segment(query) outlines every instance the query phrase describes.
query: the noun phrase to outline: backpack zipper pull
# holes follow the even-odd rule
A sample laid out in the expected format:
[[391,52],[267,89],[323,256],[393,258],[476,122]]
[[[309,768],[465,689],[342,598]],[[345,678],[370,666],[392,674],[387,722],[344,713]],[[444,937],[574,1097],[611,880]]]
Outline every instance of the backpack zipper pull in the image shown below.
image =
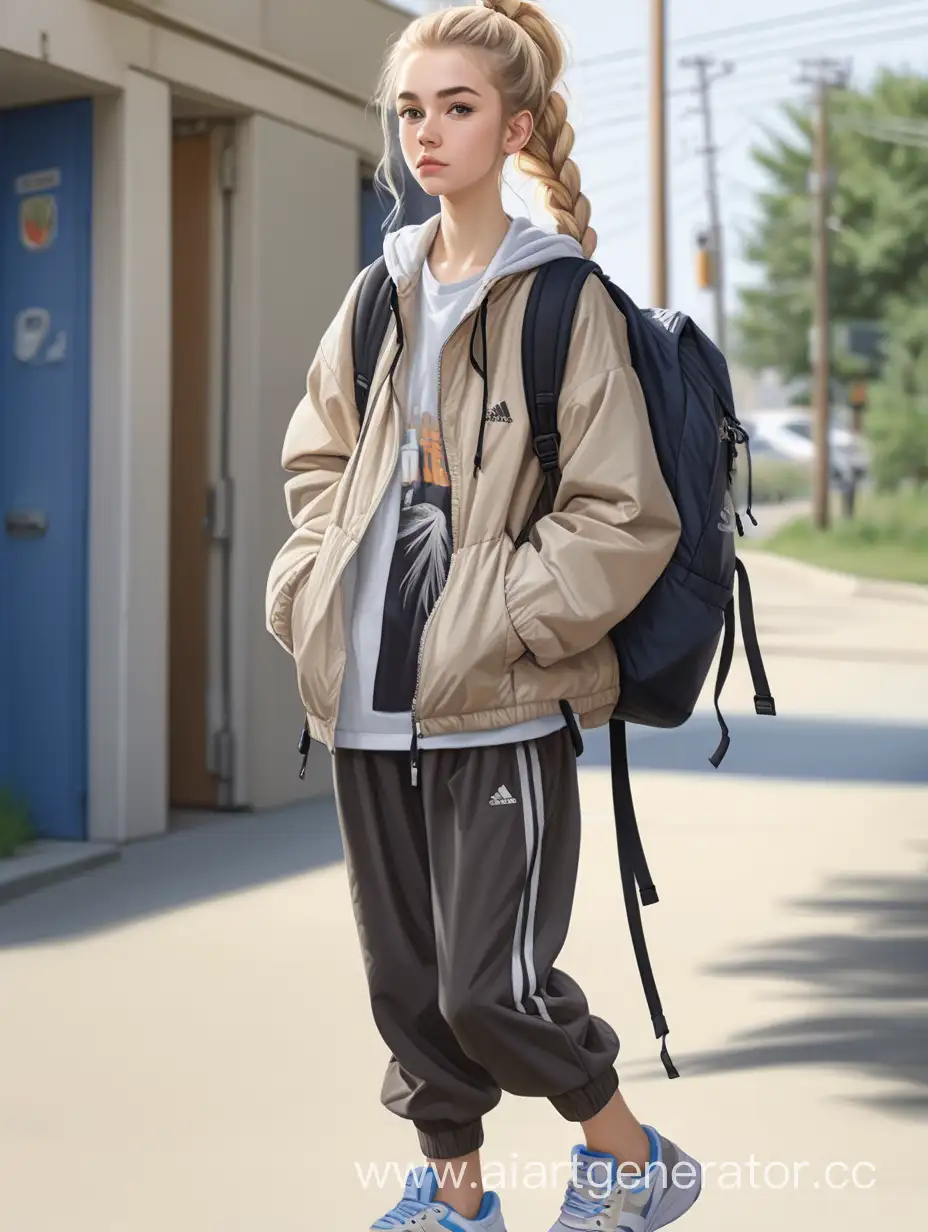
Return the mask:
[[308,756],[311,745],[311,737],[309,731],[308,719],[304,719],[304,726],[300,736],[298,747],[298,751],[302,756],[302,763],[299,775],[299,779],[304,780],[306,771]]

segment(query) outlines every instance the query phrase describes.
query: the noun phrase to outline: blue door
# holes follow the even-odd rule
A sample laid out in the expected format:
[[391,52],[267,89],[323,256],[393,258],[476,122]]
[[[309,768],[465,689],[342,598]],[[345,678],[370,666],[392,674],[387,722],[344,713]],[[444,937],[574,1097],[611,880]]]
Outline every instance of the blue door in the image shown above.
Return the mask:
[[0,533],[0,782],[27,799],[33,825],[41,837],[77,840],[86,838],[87,712],[87,576],[92,105],[90,99],[0,113]]

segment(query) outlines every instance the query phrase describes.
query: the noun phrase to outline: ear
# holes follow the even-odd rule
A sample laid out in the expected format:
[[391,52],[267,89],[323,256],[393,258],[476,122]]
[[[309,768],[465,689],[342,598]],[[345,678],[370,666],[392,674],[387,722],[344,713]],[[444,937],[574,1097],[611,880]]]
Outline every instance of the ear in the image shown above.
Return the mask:
[[503,150],[507,156],[512,155],[523,149],[531,138],[534,128],[531,112],[525,110],[514,116],[507,122]]

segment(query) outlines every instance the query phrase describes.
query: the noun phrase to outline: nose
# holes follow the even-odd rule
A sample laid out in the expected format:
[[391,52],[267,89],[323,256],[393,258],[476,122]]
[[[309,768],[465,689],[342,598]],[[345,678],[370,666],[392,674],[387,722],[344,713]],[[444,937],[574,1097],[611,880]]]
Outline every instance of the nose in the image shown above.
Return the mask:
[[418,134],[418,139],[421,146],[428,146],[433,147],[439,144],[439,138],[437,130],[437,121],[426,117],[422,121],[419,127]]

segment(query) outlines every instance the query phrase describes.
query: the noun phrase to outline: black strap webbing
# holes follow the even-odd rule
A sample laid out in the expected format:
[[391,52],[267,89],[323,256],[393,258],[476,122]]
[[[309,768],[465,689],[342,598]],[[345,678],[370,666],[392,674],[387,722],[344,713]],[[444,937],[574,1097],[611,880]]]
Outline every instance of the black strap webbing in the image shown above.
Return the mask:
[[[742,638],[755,692],[754,702],[757,715],[776,716],[775,700],[771,694],[758,642],[751,589],[746,568],[740,558],[736,563],[738,590],[738,614],[740,621]],[[720,743],[709,761],[715,768],[719,767],[730,746],[730,733],[720,709],[720,698],[732,664],[736,627],[734,595],[724,609],[724,632],[714,696],[715,707],[721,731]]]
[[736,563],[739,593],[739,614],[744,647],[750,670],[755,693],[754,701],[756,713],[760,715],[776,716],[775,701],[771,693],[758,643],[751,591],[747,570],[740,558]]
[[559,434],[557,412],[562,383],[568,359],[575,312],[584,284],[591,273],[601,272],[595,262],[567,256],[543,265],[535,275],[525,311],[522,336],[523,383],[532,429],[534,450],[546,475],[558,469]]
[[394,288],[382,256],[370,266],[365,275],[355,303],[352,332],[352,345],[355,380],[355,400],[361,422],[364,418],[371,386],[391,315],[391,300]]
[[730,745],[730,735],[728,726],[723,717],[720,708],[720,698],[729,674],[733,658],[735,638],[735,615],[734,596],[727,603],[724,613],[724,633],[714,694],[714,703],[721,731],[720,743],[709,761],[717,769],[724,758]]
[[584,284],[591,273],[602,273],[596,263],[579,258],[566,257],[557,259],[540,267],[534,277],[523,320],[522,349],[523,386],[530,420],[534,452],[538,458],[544,479],[538,499],[526,524],[516,541],[517,548],[527,540],[535,523],[554,508],[561,477],[559,453],[561,438],[558,425],[558,404],[569,352],[575,312]]
[[662,1041],[661,1060],[670,1079],[680,1076],[667,1051],[666,1038],[669,1032],[656,985],[645,939],[636,881],[641,893],[641,902],[646,905],[658,901],[641,842],[630,785],[626,727],[624,722],[612,720],[609,725],[614,809],[620,869],[627,920],[642,984],[656,1037]]

